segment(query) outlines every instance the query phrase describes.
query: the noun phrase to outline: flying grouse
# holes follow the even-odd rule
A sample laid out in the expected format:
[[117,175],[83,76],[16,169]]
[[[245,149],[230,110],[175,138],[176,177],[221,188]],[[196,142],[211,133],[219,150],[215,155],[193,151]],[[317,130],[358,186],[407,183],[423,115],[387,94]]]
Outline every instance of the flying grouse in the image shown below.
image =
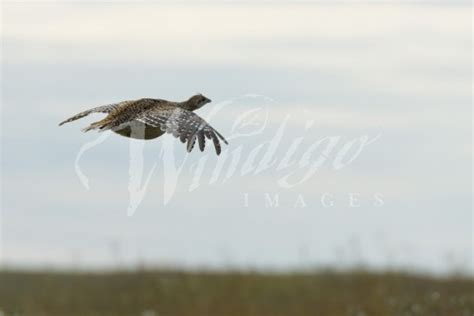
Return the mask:
[[205,138],[212,140],[218,156],[221,151],[221,147],[219,139],[228,144],[224,137],[219,133],[203,119],[193,112],[193,111],[212,101],[201,94],[197,94],[183,102],[175,102],[159,99],[143,98],[143,99],[127,101],[96,107],[78,114],[60,123],[60,126],[66,123],[71,122],[84,117],[92,113],[107,113],[108,115],[103,119],[90,125],[82,130],[86,132],[95,129],[100,131],[109,130],[126,137],[141,139],[153,139],[162,135],[166,132],[180,139],[182,143],[187,143],[187,151],[191,152],[197,139],[201,152],[205,147]]

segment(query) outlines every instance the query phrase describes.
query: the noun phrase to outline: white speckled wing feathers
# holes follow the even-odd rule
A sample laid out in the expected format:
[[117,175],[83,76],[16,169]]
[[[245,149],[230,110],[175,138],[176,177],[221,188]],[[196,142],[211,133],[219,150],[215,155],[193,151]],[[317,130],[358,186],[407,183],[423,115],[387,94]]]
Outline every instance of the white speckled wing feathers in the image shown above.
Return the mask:
[[200,150],[203,151],[205,147],[205,138],[211,139],[213,141],[216,152],[219,155],[221,151],[221,147],[219,139],[228,144],[224,137],[219,133],[203,119],[193,112],[173,106],[161,106],[150,109],[136,118],[136,120],[151,126],[159,127],[164,131],[180,139],[183,143],[187,142],[187,151],[190,152],[193,148],[196,141],[198,141]]

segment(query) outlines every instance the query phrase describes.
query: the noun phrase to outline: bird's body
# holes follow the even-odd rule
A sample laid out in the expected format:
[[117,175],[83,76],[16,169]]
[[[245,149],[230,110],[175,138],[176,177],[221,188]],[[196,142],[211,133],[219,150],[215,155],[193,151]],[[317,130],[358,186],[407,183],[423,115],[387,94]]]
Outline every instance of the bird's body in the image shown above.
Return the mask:
[[212,140],[218,155],[220,154],[221,150],[219,139],[227,144],[227,141],[203,119],[193,112],[195,110],[210,102],[210,100],[202,95],[198,94],[183,102],[175,102],[159,99],[144,98],[137,100],[125,101],[98,107],[82,112],[60,123],[59,125],[77,120],[92,113],[106,113],[108,114],[104,119],[94,123],[84,129],[86,131],[97,129],[98,131],[111,130],[123,136],[140,139],[153,139],[162,135],[167,132],[180,139],[183,143],[187,143],[187,149],[189,153],[192,150],[197,139],[202,152],[205,146],[205,138]]
[[[156,138],[161,136],[165,133],[160,129],[162,128],[151,126],[137,121],[133,121],[126,126],[120,129],[113,131],[122,136],[132,138],[143,139],[148,140]],[[143,131],[142,135],[138,135],[141,133],[138,131]]]

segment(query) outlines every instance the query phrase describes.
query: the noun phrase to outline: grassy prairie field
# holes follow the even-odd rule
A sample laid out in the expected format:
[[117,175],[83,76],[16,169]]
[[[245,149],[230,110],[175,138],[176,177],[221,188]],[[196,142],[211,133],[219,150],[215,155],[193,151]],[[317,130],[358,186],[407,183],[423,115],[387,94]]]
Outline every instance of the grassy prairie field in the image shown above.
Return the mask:
[[461,277],[437,278],[398,273],[371,273],[362,271],[346,272],[314,272],[278,274],[274,273],[240,272],[194,272],[147,270],[122,272],[42,272],[4,271],[0,273],[0,315],[73,316],[77,315],[118,316],[122,315],[157,316],[248,316],[351,315],[421,315],[472,316],[474,312],[474,280]]

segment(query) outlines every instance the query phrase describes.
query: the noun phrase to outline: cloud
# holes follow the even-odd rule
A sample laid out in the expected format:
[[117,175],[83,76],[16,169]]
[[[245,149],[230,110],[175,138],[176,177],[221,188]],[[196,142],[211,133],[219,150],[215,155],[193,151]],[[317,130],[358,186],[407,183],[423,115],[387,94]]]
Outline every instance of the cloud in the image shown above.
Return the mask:
[[[471,25],[469,11],[462,6],[362,5],[335,6],[304,4],[295,5],[283,4],[246,6],[233,4],[188,6],[182,5],[132,4],[29,4],[7,4],[3,32],[6,60],[10,63],[40,62],[45,63],[113,63],[186,66],[229,64],[262,67],[284,67],[339,72],[362,86],[366,85],[386,92],[419,94],[428,91],[433,94],[445,95],[449,93],[464,94],[466,90],[465,82],[469,72],[463,67],[452,69],[452,59],[458,59],[468,63],[470,59],[469,37]],[[442,76],[433,76],[428,70],[446,68]]]

